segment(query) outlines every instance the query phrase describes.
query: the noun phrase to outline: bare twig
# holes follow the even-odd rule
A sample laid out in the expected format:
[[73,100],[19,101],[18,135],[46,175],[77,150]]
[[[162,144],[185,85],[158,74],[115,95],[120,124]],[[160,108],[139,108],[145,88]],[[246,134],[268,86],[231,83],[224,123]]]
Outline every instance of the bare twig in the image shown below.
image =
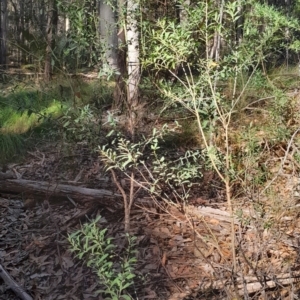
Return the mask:
[[77,206],[77,205],[73,199],[68,195],[67,194],[67,198],[76,208]]
[[1,264],[0,266],[0,276],[7,285],[9,288],[13,290],[15,294],[23,300],[33,300],[33,299],[30,295],[26,293],[22,287],[13,279],[11,277],[2,266]]
[[261,101],[272,99],[276,98],[274,97],[276,96],[271,96],[267,97],[261,98],[250,103],[246,106],[242,109],[244,110],[249,109],[252,109],[251,105],[252,105]]
[[129,200],[128,198],[125,191],[122,187],[113,169],[109,170],[111,171],[114,183],[115,183],[118,189],[122,195],[124,203],[124,215],[125,213],[124,220],[125,232],[129,232],[130,228],[130,215],[131,209],[134,199],[134,185],[136,181],[135,182],[134,174],[135,173],[131,172],[130,179],[130,187]]

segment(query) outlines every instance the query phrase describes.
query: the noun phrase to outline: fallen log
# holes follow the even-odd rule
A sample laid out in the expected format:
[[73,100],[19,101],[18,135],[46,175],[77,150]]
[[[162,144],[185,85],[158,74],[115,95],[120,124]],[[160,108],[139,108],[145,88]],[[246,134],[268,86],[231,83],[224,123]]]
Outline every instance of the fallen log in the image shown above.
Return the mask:
[[0,192],[19,193],[23,193],[35,197],[42,197],[47,199],[56,198],[65,198],[70,197],[78,202],[95,201],[100,201],[101,204],[105,205],[109,205],[113,204],[109,201],[107,201],[107,197],[122,197],[121,195],[105,189],[94,189],[62,184],[50,182],[36,181],[21,179],[8,179],[6,180],[0,180]]
[[17,178],[16,174],[14,173],[12,172],[14,171],[9,170],[8,172],[4,172],[0,171],[0,180],[11,179]]
[[281,287],[282,289],[289,286],[295,289],[299,282],[300,276],[300,272],[299,271],[277,275],[263,276],[261,278],[254,276],[250,276],[240,277],[236,279],[236,284],[235,288],[231,283],[225,281],[224,279],[220,280],[214,280],[213,282],[200,284],[202,289],[210,289],[212,288],[218,290],[222,290],[226,287],[233,291],[237,288],[239,295],[243,296],[256,293],[262,291],[266,291],[276,287]]
[[230,223],[233,217],[234,223],[234,224],[238,225],[240,223],[236,217],[237,216],[231,216],[229,212],[219,209],[203,206],[196,207],[192,206],[188,206],[187,205],[186,210],[189,214],[198,218],[201,219],[204,217],[208,217],[214,219],[224,222]]

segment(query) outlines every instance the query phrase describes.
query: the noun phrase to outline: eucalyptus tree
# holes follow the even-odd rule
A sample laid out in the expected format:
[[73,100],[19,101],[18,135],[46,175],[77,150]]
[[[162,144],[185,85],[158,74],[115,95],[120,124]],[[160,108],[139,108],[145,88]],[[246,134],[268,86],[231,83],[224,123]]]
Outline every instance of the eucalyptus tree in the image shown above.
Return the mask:
[[128,77],[127,90],[128,88],[127,97],[127,102],[132,106],[137,106],[139,98],[139,93],[140,71],[140,61],[139,38],[139,0],[127,0],[126,36],[127,48],[128,53],[127,56],[128,73]]
[[104,49],[103,65],[107,65],[109,67],[113,70],[118,71],[118,35],[117,12],[117,1],[111,1],[110,3],[104,0],[99,0],[99,29],[100,35],[101,45]]
[[133,120],[135,113],[133,112],[139,101],[140,66],[139,37],[139,12],[140,8],[138,0],[127,0],[129,1],[120,0],[116,1],[112,0],[100,0],[99,7],[100,27],[100,33],[103,47],[104,44],[103,70],[100,71],[100,74],[107,75],[115,74],[116,85],[114,93],[114,100],[115,106],[124,106],[130,111],[131,121],[130,130],[133,134],[134,122]]
[[55,37],[56,31],[57,33],[58,17],[57,0],[49,0],[48,5],[47,17],[46,38],[46,44],[45,59],[44,74],[45,80],[50,80],[51,76],[52,56],[53,51],[54,49]]
[[0,3],[0,67],[4,69],[7,67],[7,0],[1,0]]
[[114,107],[119,107],[124,103],[126,96],[126,87],[125,83],[126,77],[125,40],[124,27],[124,8],[120,0],[99,0],[99,29],[102,52],[103,54],[101,58],[102,64],[100,68],[99,76],[106,76],[109,80],[112,76],[115,81],[115,87],[113,97]]

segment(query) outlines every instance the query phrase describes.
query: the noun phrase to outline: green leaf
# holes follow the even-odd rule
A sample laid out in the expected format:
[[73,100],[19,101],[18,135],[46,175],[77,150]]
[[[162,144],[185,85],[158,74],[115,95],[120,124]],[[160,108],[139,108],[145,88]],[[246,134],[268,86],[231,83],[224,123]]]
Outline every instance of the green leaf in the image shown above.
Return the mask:
[[126,295],[122,295],[122,297],[121,295],[122,299],[127,300],[132,300],[132,298],[130,296]]

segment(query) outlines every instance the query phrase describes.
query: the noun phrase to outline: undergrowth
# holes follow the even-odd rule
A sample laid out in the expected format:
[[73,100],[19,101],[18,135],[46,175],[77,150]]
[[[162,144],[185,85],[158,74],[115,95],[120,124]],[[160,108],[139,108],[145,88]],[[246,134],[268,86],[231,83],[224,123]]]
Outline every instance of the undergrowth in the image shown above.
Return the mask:
[[[74,124],[78,121],[84,110],[82,107],[89,105],[95,116],[101,111],[102,106],[111,102],[112,86],[101,84],[97,81],[87,82],[78,79],[74,80],[70,80],[60,79],[46,85],[42,81],[37,84],[30,82],[18,83],[7,85],[2,84],[2,90],[0,94],[0,163],[6,163],[14,159],[19,159],[29,149],[38,142],[62,139],[61,132],[66,122],[66,118],[70,118]],[[82,134],[85,135],[85,130],[82,128]],[[64,123],[59,119],[65,118]]]
[[[142,188],[149,193],[160,208],[175,205],[184,211],[192,202],[194,187],[201,187],[204,172],[214,168],[209,163],[211,157],[219,170],[230,177],[232,197],[235,208],[235,215],[244,227],[254,223],[258,232],[268,231],[275,235],[280,231],[281,218],[291,212],[291,203],[282,201],[276,189],[270,184],[277,179],[280,169],[286,166],[286,157],[294,156],[296,162],[300,160],[300,153],[297,149],[298,136],[296,131],[299,121],[297,114],[298,99],[291,99],[285,90],[273,83],[271,79],[259,72],[252,77],[240,103],[232,113],[233,119],[226,133],[219,121],[215,123],[213,142],[216,147],[204,149],[203,137],[199,135],[199,129],[192,114],[183,118],[184,105],[165,103],[161,108],[160,120],[171,125],[172,133],[166,131],[166,125],[156,124],[149,126],[148,135],[136,135],[141,139],[134,141],[126,135],[126,128],[117,128],[112,125],[111,135],[100,141],[99,136],[103,134],[99,118],[111,95],[108,88],[84,84],[80,94],[73,98],[74,88],[63,86],[63,94],[60,96],[60,87],[56,85],[42,92],[23,89],[0,97],[0,153],[2,158],[8,159],[10,154],[19,155],[29,145],[32,138],[42,140],[47,138],[60,139],[72,145],[78,143],[87,145],[93,150],[99,142],[101,157],[123,197],[125,210],[125,228],[130,222],[130,209],[137,191]],[[118,298],[125,290],[121,284],[118,290],[110,291],[110,285],[117,282],[112,278],[119,278],[112,269],[113,263],[109,260],[111,253],[97,255],[86,259],[101,271],[98,275],[101,282],[105,282],[106,288],[104,294],[116,293]],[[82,258],[89,252],[93,237],[89,240],[84,231],[89,227],[85,227],[72,237],[78,240],[75,252]],[[203,134],[209,139],[211,133],[209,123],[213,117],[210,107],[200,107],[205,110],[201,113],[204,129]],[[234,92],[229,81],[226,87],[224,101],[230,102],[230,97]],[[120,173],[126,176],[130,185],[129,192],[122,187]],[[226,154],[226,142],[228,143],[230,168],[224,169],[224,158]],[[96,232],[104,239],[100,242],[110,250],[111,240],[105,240],[105,232]],[[240,198],[247,199],[251,214],[246,214]],[[246,75],[235,88],[237,92],[243,90],[243,82],[247,80]],[[83,249],[79,243],[87,240],[87,248]],[[129,281],[131,285],[132,269],[128,269]],[[240,246],[244,241],[239,236],[236,242]],[[110,277],[104,278],[102,271],[107,271]],[[296,86],[289,77],[288,86]],[[295,145],[293,153],[289,151],[290,145]],[[264,257],[262,240],[260,256]],[[296,166],[288,173],[295,174]],[[177,118],[181,126],[174,125]],[[96,94],[103,89],[102,97]]]
[[134,266],[136,262],[135,237],[124,235],[128,245],[122,250],[122,254],[116,255],[117,247],[113,242],[113,238],[107,236],[107,228],[100,229],[99,225],[101,217],[99,217],[89,223],[83,225],[81,229],[69,235],[68,240],[71,245],[71,249],[76,255],[80,259],[85,261],[88,267],[91,267],[96,273],[99,279],[99,283],[101,287],[97,292],[99,294],[105,299],[116,300],[129,300],[133,298],[127,293],[128,288],[133,285],[135,276],[134,272]]

